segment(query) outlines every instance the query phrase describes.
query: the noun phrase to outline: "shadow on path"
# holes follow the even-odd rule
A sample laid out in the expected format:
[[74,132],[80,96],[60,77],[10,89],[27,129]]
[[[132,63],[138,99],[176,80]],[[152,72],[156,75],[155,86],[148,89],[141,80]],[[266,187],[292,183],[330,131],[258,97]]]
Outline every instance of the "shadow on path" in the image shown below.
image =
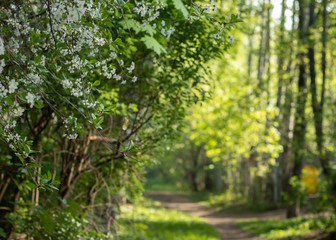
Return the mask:
[[213,209],[203,206],[198,203],[193,202],[181,193],[173,192],[159,191],[161,192],[154,191],[156,192],[146,192],[145,195],[157,201],[161,202],[162,206],[169,209],[173,209],[185,212],[191,215],[205,218],[209,224],[215,226],[220,234],[222,240],[263,240],[259,237],[253,237],[249,235],[240,229],[236,224],[238,220],[250,220],[257,219],[261,220],[272,219],[280,219],[285,217],[285,212],[281,210],[270,211],[261,213],[229,213],[222,211],[217,211]]

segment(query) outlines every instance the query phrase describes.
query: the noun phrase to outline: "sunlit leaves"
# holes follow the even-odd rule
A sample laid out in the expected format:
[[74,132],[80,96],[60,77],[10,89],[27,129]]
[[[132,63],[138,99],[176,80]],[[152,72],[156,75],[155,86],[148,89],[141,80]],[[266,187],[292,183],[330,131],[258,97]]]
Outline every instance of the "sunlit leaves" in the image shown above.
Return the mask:
[[147,48],[152,50],[159,55],[160,55],[167,52],[165,48],[153,37],[147,35],[142,38],[141,37],[141,41],[145,44]]
[[175,4],[174,5],[176,8],[177,9],[181,11],[184,17],[187,17],[189,15],[188,11],[185,7],[182,1],[183,0],[173,0],[171,1]]

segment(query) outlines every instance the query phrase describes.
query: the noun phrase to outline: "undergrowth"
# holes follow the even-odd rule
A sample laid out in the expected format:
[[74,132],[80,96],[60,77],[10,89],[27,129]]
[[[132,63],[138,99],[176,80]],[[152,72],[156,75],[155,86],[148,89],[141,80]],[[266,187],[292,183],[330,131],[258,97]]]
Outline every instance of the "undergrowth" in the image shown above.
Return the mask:
[[323,239],[320,236],[326,235],[325,239],[329,239],[327,237],[328,233],[336,231],[336,216],[324,216],[326,217],[312,218],[300,218],[277,220],[266,220],[240,221],[238,224],[242,229],[252,234],[256,235],[261,236],[267,239],[278,240],[276,239],[287,240],[308,239]]

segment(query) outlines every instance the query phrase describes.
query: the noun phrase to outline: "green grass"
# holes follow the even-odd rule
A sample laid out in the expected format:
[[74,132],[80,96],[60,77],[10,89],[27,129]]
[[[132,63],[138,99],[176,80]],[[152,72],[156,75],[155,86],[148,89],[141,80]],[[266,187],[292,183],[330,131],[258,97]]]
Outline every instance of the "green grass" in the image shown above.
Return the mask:
[[142,203],[141,205],[138,204],[134,206],[126,206],[122,207],[122,213],[119,221],[121,225],[119,232],[120,232],[120,240],[218,240],[220,239],[216,230],[213,226],[209,225],[201,218],[191,216],[182,212],[173,210],[169,210],[159,207],[148,199],[146,204]]
[[260,212],[272,209],[272,205],[266,202],[255,202],[257,203],[248,202],[244,197],[236,196],[231,193],[227,192],[221,193],[216,193],[201,192],[197,193],[193,193],[188,196],[192,201],[197,202],[205,206],[232,213]]
[[248,232],[255,235],[263,237],[267,239],[278,240],[276,239],[287,240],[312,239],[322,239],[317,237],[320,236],[327,232],[332,232],[336,230],[336,216],[331,216],[333,217],[313,218],[305,219],[299,218],[279,220],[263,220],[245,221],[241,221],[238,223],[239,227]]
[[153,177],[147,177],[145,187],[146,191],[185,191],[187,187],[183,187],[183,184],[178,182],[177,183],[173,183],[171,182],[167,179],[161,176],[157,176]]
[[[314,217],[305,219],[301,218],[277,220],[259,220],[247,221],[243,220],[238,223],[239,227],[245,231],[256,236],[260,236],[266,239],[277,240],[308,240],[329,239],[336,240],[336,235],[328,236],[330,234],[336,234],[336,216],[323,217],[319,218]],[[194,193],[188,196],[190,199],[203,205],[227,212],[233,213],[262,212],[273,208],[272,204],[263,202],[255,203],[251,203],[240,197],[227,193],[216,194],[212,193]]]

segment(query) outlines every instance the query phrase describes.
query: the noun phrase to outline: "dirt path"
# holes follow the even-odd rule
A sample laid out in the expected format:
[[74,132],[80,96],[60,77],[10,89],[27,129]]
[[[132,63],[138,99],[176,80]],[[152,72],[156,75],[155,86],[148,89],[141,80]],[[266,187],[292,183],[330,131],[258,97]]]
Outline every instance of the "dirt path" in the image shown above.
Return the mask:
[[221,211],[217,211],[213,209],[208,208],[197,203],[190,201],[187,197],[180,193],[172,192],[147,192],[145,195],[157,201],[161,202],[162,206],[166,208],[178,210],[189,213],[191,215],[205,218],[209,224],[215,226],[218,230],[220,234],[222,240],[262,240],[262,238],[253,237],[249,235],[240,229],[238,227],[236,224],[238,220],[247,219],[277,219],[286,217],[284,211],[280,210],[272,211],[261,213],[248,213],[244,214],[232,213],[228,213]]

